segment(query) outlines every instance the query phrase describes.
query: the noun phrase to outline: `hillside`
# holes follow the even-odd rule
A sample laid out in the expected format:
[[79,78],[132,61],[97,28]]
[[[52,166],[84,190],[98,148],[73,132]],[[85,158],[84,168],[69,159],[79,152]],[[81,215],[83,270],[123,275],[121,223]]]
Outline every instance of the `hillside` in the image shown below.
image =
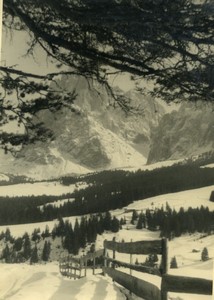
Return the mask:
[[[52,239],[48,238],[51,243],[51,254],[50,258],[53,262],[38,264],[31,266],[27,263],[21,264],[1,264],[2,276],[0,283],[0,298],[13,300],[20,299],[30,299],[35,300],[42,296],[43,299],[67,299],[68,295],[72,295],[77,299],[83,299],[90,289],[91,300],[97,299],[110,300],[113,296],[115,300],[126,299],[124,295],[124,290],[108,278],[104,278],[99,275],[94,276],[90,275],[85,278],[75,281],[70,280],[59,275],[57,262],[61,255],[66,255],[66,250],[62,248],[61,242],[61,238]],[[121,209],[112,210],[111,214],[119,219],[126,218],[126,223],[122,229],[115,233],[105,231],[102,235],[98,235],[95,245],[96,250],[103,248],[103,241],[106,239],[111,241],[114,236],[117,241],[144,240],[150,240],[159,238],[160,231],[151,231],[147,229],[136,229],[136,225],[131,224],[133,210],[140,212],[149,208],[153,210],[159,207],[165,206],[169,202],[171,207],[177,210],[182,206],[186,211],[191,204],[191,207],[209,206],[210,211],[214,211],[214,203],[209,201],[210,194],[214,186],[207,187],[158,196],[142,200],[137,201]],[[169,273],[180,275],[193,276],[210,279],[212,278],[213,263],[211,259],[214,258],[214,246],[213,235],[208,235],[201,233],[195,233],[193,234],[186,234],[173,239],[169,243],[169,262],[174,255],[178,264],[178,269],[171,269]],[[0,232],[5,231],[8,227],[12,235],[17,238],[21,236],[27,231],[30,237],[35,228],[40,228],[40,232],[44,231],[48,224],[50,232],[58,222],[56,219],[52,221],[30,224],[0,226]],[[171,299],[194,300],[211,300],[210,296],[179,294],[170,294]],[[133,275],[137,277],[146,279],[155,284],[160,286],[160,280],[155,276],[144,274],[134,271]],[[203,262],[200,259],[201,252],[204,247],[208,248],[210,260]],[[80,220],[82,216],[74,217],[63,218],[74,225],[77,218]],[[40,241],[37,245],[40,256],[46,239]],[[145,259],[145,256],[139,256],[133,255],[133,261],[137,260],[142,263]],[[124,261],[130,260],[126,255],[117,254],[117,259]],[[51,186],[54,187],[54,182],[49,185],[45,186],[51,190]],[[4,246],[1,240],[0,246],[2,250]],[[36,187],[34,194],[38,189],[38,183]],[[25,190],[25,194],[30,191]],[[194,253],[192,249],[197,249]]]

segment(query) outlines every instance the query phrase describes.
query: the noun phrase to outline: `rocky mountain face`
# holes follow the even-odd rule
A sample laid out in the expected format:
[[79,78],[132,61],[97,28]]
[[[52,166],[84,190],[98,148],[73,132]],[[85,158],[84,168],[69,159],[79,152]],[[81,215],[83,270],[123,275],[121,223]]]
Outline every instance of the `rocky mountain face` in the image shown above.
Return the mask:
[[184,158],[214,150],[214,107],[202,104],[182,104],[179,109],[174,110],[162,102],[145,97],[133,90],[129,91],[124,95],[131,101],[131,105],[139,108],[139,114],[126,114],[118,107],[114,108],[110,105],[112,101],[105,88],[95,83],[89,86],[85,79],[74,77],[62,77],[58,83],[63,89],[70,90],[76,89],[77,97],[75,101],[75,111],[65,108],[55,112],[51,112],[47,110],[41,111],[37,117],[45,126],[54,132],[54,141],[39,142],[25,147],[14,158],[9,154],[5,155],[0,152],[0,162],[1,168],[0,173],[9,173],[29,176],[37,179],[55,177],[70,173],[80,174],[103,169],[129,167],[141,167],[147,163]]
[[75,101],[75,107],[78,113],[68,109],[64,108],[56,112],[52,112],[45,110],[39,113],[38,118],[48,128],[54,132],[54,140],[45,143],[39,142],[25,147],[18,153],[16,158],[13,158],[9,155],[3,155],[1,167],[1,172],[10,172],[27,175],[36,178],[47,178],[59,176],[68,173],[81,173],[103,169],[136,166],[141,166],[146,163],[149,149],[151,132],[153,128],[157,126],[159,121],[165,112],[163,104],[144,97],[135,91],[130,91],[125,96],[130,99],[133,106],[139,106],[139,114],[126,114],[119,108],[113,108],[110,104],[112,101],[105,88],[95,83],[90,89],[88,83],[85,79],[74,77],[62,77],[58,84],[65,89],[70,90],[75,88],[78,96]]
[[211,151],[214,151],[214,106],[210,104],[199,103],[195,104],[182,104],[179,110],[163,116],[158,126],[152,133],[151,138],[151,145],[148,157],[148,163],[152,163],[154,162],[174,159],[185,158]]

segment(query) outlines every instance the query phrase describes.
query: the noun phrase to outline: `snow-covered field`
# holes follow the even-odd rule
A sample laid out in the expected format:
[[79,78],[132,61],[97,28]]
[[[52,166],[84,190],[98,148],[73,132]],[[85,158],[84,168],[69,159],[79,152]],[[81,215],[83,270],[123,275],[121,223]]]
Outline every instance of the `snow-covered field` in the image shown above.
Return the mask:
[[[8,299],[15,300],[36,299],[65,300],[69,299],[80,300],[111,300],[119,300],[126,299],[116,284],[108,277],[104,278],[100,275],[94,276],[90,275],[85,278],[75,281],[62,277],[59,273],[57,262],[53,262],[45,265],[39,265],[31,266],[27,264],[11,265],[13,264],[0,264],[0,300]],[[111,240],[114,236],[117,241],[144,240],[159,238],[159,232],[151,232],[147,230],[137,230],[130,223],[131,213],[131,209],[142,210],[148,208],[160,207],[168,202],[171,207],[177,210],[182,206],[186,209],[190,206],[193,207],[207,206],[214,211],[214,203],[209,201],[210,193],[214,190],[214,186],[208,187],[154,197],[144,200],[137,201],[122,209],[113,211],[112,214],[120,218],[125,216],[127,221],[127,225],[117,233],[106,233],[98,237],[96,244],[97,249],[103,248],[103,243],[104,239]],[[170,269],[169,273],[176,275],[180,275],[210,279],[213,279],[214,239],[214,235],[207,236],[197,233],[198,234],[187,235],[177,238],[169,242],[169,262],[174,255],[178,264],[178,269]],[[0,232],[9,227],[12,235],[16,237],[23,235],[26,231],[31,234],[35,228],[45,229],[47,224],[51,231],[56,221],[54,221],[39,223],[8,226],[0,226]],[[169,299],[178,300],[212,300],[211,296],[184,294],[175,294],[169,293]],[[134,276],[142,278],[160,286],[160,278],[158,277],[133,271]],[[203,262],[201,260],[201,252],[204,247],[208,249],[210,260]],[[54,187],[61,189],[60,184],[48,183],[46,187],[51,193],[55,192]],[[130,257],[124,254],[116,254],[116,259],[129,262]],[[145,256],[133,256],[133,263],[137,258],[140,263],[145,261]],[[74,223],[76,217],[68,217],[69,221]],[[71,186],[67,187],[62,187],[71,189]],[[36,184],[37,189],[40,184]],[[197,251],[193,253],[193,249]],[[31,187],[31,184],[26,185]],[[109,255],[111,258],[111,251]]]
[[130,209],[143,210],[147,208],[161,208],[162,205],[165,206],[167,202],[171,208],[177,210],[179,210],[181,206],[182,207],[186,210],[189,206],[190,207],[194,208],[199,207],[202,205],[209,208],[210,210],[214,210],[214,202],[209,201],[210,196],[212,191],[214,191],[214,185],[210,186],[197,189],[195,189],[179,192],[167,194],[162,195],[149,198],[142,200],[136,201],[133,203],[127,206],[128,211]]
[[164,167],[169,167],[175,164],[177,164],[185,160],[181,159],[178,159],[176,160],[171,160],[158,162],[148,165],[144,164],[140,165],[138,162],[138,166],[128,167],[124,167],[118,168],[116,169],[121,169],[126,171],[130,171],[134,172],[140,169],[141,170],[152,170]]
[[0,186],[0,196],[6,196],[10,197],[19,196],[28,196],[35,195],[33,196],[46,195],[53,195],[58,196],[64,194],[71,193],[76,189],[81,189],[86,188],[87,184],[85,183],[79,184],[78,182],[78,185],[73,184],[68,186],[60,184],[59,182],[55,181],[53,182],[43,182],[29,183],[19,184],[4,186]]

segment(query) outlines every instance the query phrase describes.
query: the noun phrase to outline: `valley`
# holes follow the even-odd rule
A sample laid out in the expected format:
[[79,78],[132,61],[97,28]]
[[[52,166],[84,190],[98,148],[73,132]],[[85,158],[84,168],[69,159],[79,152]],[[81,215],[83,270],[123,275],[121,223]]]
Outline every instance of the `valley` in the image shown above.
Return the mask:
[[[111,300],[113,296],[117,299],[125,299],[126,291],[122,287],[112,283],[108,277],[104,278],[100,275],[93,276],[90,272],[86,277],[75,281],[66,278],[59,274],[58,264],[59,258],[69,254],[62,242],[66,237],[51,237],[51,233],[60,224],[59,217],[52,220],[25,224],[1,225],[0,232],[10,231],[10,235],[15,240],[27,234],[31,241],[32,248],[36,245],[38,253],[38,263],[29,266],[29,258],[19,264],[6,264],[2,261],[0,265],[4,278],[1,282],[0,299],[26,299],[30,295],[36,299],[42,295],[44,299],[67,299],[69,293],[76,299],[84,299],[90,285],[91,287],[91,299]],[[203,207],[214,213],[214,202],[210,202],[210,195],[214,189],[214,185],[206,186],[205,182],[203,187],[196,188],[163,194],[136,200],[120,208],[118,207],[109,211],[112,219],[125,220],[115,232],[104,230],[102,234],[97,233],[93,243],[96,250],[103,248],[104,239],[110,240],[114,238],[118,241],[126,241],[151,240],[160,238],[160,230],[148,229],[149,224],[137,230],[138,218],[141,213],[153,212],[163,209],[171,209],[179,213],[181,207],[186,211]],[[177,269],[169,269],[170,274],[213,279],[213,269],[214,247],[213,232],[203,230],[199,232],[195,231],[170,238],[169,243],[169,264],[173,257],[176,257]],[[48,200],[48,204],[58,209],[68,200],[59,198],[65,196],[68,192],[71,196],[74,191],[81,193],[101,182],[106,184],[118,178],[117,171],[110,173],[97,173],[81,177],[77,179],[70,177],[64,177],[58,181],[16,184],[17,185],[0,186],[1,197],[7,197],[8,205],[16,190],[19,197],[23,196],[28,197],[38,197],[44,195],[54,197],[55,201]],[[196,300],[211,300],[211,296],[169,293],[169,299]],[[70,223],[74,230],[77,219],[81,227],[82,218],[90,218],[93,214],[75,215],[63,218],[64,225]],[[156,276],[133,271],[133,275],[160,286],[160,278]],[[50,242],[51,248],[50,255],[46,263],[42,258],[45,242]],[[132,255],[133,262],[145,263],[146,255]],[[86,242],[85,246],[77,251],[80,256],[90,250],[91,244]],[[208,250],[209,260],[201,262],[201,254],[205,246]],[[128,255],[117,254],[117,259],[126,262],[130,259]],[[1,238],[0,245],[0,253],[5,248],[5,238]],[[37,230],[38,236],[36,243],[32,241],[35,230]],[[133,212],[137,212],[138,216],[133,223]],[[48,227],[48,237],[41,237]],[[127,171],[119,171],[119,175],[126,174]],[[15,274],[22,274],[19,280]],[[155,173],[161,170],[154,167]],[[13,242],[6,242],[11,247]],[[123,273],[129,271],[122,268]],[[131,299],[139,298],[133,295]],[[146,176],[150,174],[147,169]],[[8,283],[8,277],[12,278]],[[105,287],[106,293],[102,292]],[[52,287],[48,290],[46,286]],[[172,167],[162,167],[167,169]],[[110,250],[109,255],[113,255]]]
[[0,300],[213,300],[214,291],[214,59],[214,9],[213,0],[190,0],[174,1],[152,0],[95,0],[32,1],[2,0],[0,4],[0,17],[2,28],[0,78]]

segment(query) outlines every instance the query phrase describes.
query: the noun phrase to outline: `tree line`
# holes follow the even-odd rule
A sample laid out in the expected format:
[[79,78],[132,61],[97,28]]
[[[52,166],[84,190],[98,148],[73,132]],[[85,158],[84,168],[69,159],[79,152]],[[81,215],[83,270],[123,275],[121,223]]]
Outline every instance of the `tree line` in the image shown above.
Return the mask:
[[160,237],[166,237],[172,239],[175,237],[179,237],[183,234],[187,233],[192,234],[196,232],[211,234],[214,230],[214,211],[209,211],[208,207],[201,206],[200,208],[193,208],[189,207],[186,211],[181,207],[179,211],[172,209],[167,203],[166,208],[163,207],[159,209],[152,210],[146,209],[146,211],[138,213],[137,211],[133,211],[132,216],[131,223],[135,225],[137,229],[141,229],[146,228],[153,231],[156,230],[160,230]]
[[[51,238],[54,242],[55,238],[60,238],[62,248],[68,251],[69,254],[78,255],[80,248],[84,249],[89,244],[91,244],[91,249],[96,241],[98,233],[100,235],[105,231],[118,232],[125,222],[123,218],[120,220],[113,216],[108,212],[104,213],[106,214],[92,215],[89,217],[83,217],[79,220],[75,220],[74,227],[68,220],[64,221],[60,216],[57,223],[50,232],[48,225],[45,230],[40,233],[40,229],[35,229],[30,236],[27,232],[21,237],[13,238],[8,228],[0,234],[0,239],[6,243],[1,255],[1,259],[8,263],[18,263],[26,261],[30,261],[30,263],[36,263],[39,261],[48,261],[51,253]],[[39,256],[38,246],[42,240],[44,242],[42,251]]]
[[[88,183],[88,187],[84,189],[74,191],[74,193],[60,196],[22,197],[16,197],[12,198],[5,197],[0,200],[0,225],[15,224],[38,222],[55,219],[60,216],[64,217],[103,212],[124,207],[136,200],[140,200],[159,195],[207,186],[214,184],[214,169],[210,168],[200,168],[199,166],[181,165],[174,165],[174,166],[157,169],[149,171],[143,171],[139,170],[135,172],[121,171],[104,171],[100,173],[88,175],[80,179]],[[73,198],[76,200],[64,202],[58,208],[49,203],[55,200]],[[66,178],[66,184],[68,184],[70,178]],[[65,179],[61,179],[63,184]],[[39,206],[43,205],[42,210]]]

